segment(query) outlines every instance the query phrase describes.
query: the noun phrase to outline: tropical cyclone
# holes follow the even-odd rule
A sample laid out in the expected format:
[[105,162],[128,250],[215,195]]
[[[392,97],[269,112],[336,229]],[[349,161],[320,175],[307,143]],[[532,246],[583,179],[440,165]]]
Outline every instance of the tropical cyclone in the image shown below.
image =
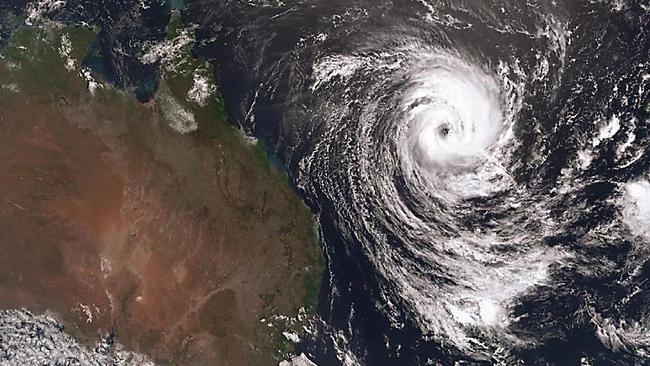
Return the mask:
[[[559,251],[543,249],[533,233],[517,233],[515,219],[501,221],[496,229],[484,231],[461,224],[473,205],[465,200],[500,194],[510,194],[512,215],[521,217],[532,214],[516,203],[525,199],[504,167],[510,165],[510,155],[515,145],[512,129],[520,107],[523,89],[507,76],[445,49],[427,47],[412,40],[407,47],[395,49],[384,57],[348,58],[349,63],[337,70],[345,70],[346,76],[364,75],[373,70],[385,76],[368,88],[358,89],[366,103],[358,111],[359,133],[343,154],[355,157],[348,171],[352,194],[349,199],[337,200],[346,215],[354,215],[365,229],[355,233],[353,226],[347,229],[351,234],[368,236],[359,239],[377,269],[387,280],[386,292],[405,301],[423,328],[469,352],[484,352],[474,345],[499,333],[501,339],[515,338],[508,335],[508,307],[512,300],[532,287],[547,282],[549,265],[562,260],[563,254]],[[329,88],[345,79],[336,77],[327,85],[315,78],[313,89]],[[389,232],[401,239],[402,245],[395,248],[388,238]],[[548,221],[542,230],[551,231],[552,220],[536,213],[537,219]],[[318,61],[314,75],[328,75],[319,67],[330,66]],[[312,159],[328,156],[322,151]]]

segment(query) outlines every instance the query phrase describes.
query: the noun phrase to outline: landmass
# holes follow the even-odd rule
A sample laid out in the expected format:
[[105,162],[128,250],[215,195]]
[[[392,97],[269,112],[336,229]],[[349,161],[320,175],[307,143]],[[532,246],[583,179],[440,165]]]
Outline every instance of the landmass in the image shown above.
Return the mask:
[[91,345],[108,333],[127,349],[147,355],[154,363],[174,365],[277,365],[292,347],[283,334],[299,323],[281,320],[313,313],[323,267],[313,215],[290,186],[285,171],[270,163],[264,148],[227,123],[223,103],[216,88],[209,63],[193,57],[187,48],[179,54],[186,61],[164,71],[156,96],[147,103],[139,103],[129,90],[116,89],[82,62],[97,33],[93,28],[52,24],[46,27],[21,27],[0,50],[0,250],[0,308],[52,313],[78,341]]

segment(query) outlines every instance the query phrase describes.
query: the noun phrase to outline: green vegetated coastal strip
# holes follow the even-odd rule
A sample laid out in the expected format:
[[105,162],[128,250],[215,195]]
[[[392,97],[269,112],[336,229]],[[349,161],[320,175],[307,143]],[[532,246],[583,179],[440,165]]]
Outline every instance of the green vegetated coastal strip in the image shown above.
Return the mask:
[[[233,140],[233,144],[246,151],[252,150],[253,159],[259,164],[258,168],[265,172],[274,185],[282,186],[283,190],[290,187],[288,174],[285,168],[277,164],[277,159],[273,159],[269,156],[270,152],[261,141],[245,136],[242,131],[232,126],[228,121],[223,98],[214,78],[214,67],[202,57],[193,55],[189,45],[181,55],[184,60],[180,69],[173,72],[167,72],[165,77],[175,97],[185,104],[187,92],[191,87],[192,78],[199,69],[209,78],[209,83],[216,87],[205,108],[197,108],[187,103],[188,108],[193,108],[199,117],[200,125],[194,136],[196,140],[211,139],[218,143]],[[310,262],[309,275],[304,276],[304,284],[306,291],[301,307],[308,314],[315,314],[324,267],[317,224],[308,208],[295,192],[290,198],[308,216],[306,220],[309,239],[305,244],[308,249]],[[184,0],[171,0],[172,11],[166,32],[168,40],[179,35],[184,25],[180,13],[186,4]]]

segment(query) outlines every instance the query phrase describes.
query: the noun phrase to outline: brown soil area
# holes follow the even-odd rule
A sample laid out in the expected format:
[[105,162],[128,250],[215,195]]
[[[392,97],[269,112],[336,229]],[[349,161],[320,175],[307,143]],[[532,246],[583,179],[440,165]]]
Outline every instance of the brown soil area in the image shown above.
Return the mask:
[[[131,349],[148,353],[160,363],[191,365],[277,365],[272,356],[278,343],[261,319],[276,314],[291,315],[305,301],[307,268],[317,263],[318,251],[312,239],[310,214],[276,171],[257,158],[253,147],[247,146],[224,121],[209,121],[219,125],[214,136],[182,136],[170,131],[154,105],[144,106],[127,97],[107,89],[92,97],[86,92],[84,82],[73,75],[59,91],[22,90],[4,101],[0,110],[0,260],[0,308],[25,307],[35,311],[54,310],[77,336],[96,340],[95,333],[116,329],[119,341]],[[17,75],[15,79],[31,78],[22,85],[40,85],[32,79],[47,76]]]

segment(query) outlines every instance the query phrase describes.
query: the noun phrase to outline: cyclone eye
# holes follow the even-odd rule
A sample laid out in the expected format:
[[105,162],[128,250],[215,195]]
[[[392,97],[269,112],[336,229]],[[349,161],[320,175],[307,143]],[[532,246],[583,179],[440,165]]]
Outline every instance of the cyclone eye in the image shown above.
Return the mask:
[[444,124],[438,128],[438,135],[442,138],[444,139],[445,138],[450,134],[450,129],[449,125],[445,123],[446,124]]

